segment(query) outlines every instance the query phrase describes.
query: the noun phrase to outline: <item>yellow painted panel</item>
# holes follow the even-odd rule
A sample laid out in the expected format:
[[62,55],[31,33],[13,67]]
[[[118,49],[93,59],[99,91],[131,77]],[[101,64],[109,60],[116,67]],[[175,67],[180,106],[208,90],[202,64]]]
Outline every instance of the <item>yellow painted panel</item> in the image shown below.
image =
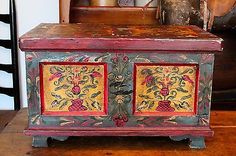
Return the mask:
[[195,100],[196,99],[195,95],[197,76],[197,65],[160,65],[136,64],[135,67],[136,72],[135,79],[136,77],[135,92],[135,112],[143,113],[164,112],[176,112],[187,113],[194,112]]
[[77,112],[75,111],[84,112],[104,112],[104,99],[105,87],[104,89],[105,83],[105,65],[85,64],[86,65],[80,64],[71,64],[67,65],[53,64],[43,64],[41,69],[43,74],[43,90],[44,102],[43,100],[44,111],[49,112]]

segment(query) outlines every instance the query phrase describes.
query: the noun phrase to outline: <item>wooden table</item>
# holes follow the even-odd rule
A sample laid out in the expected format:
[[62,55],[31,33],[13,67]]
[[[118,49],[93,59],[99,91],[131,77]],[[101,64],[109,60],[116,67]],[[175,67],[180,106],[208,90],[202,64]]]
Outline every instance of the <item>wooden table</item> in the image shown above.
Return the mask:
[[206,155],[215,155],[213,156],[222,155],[231,155],[235,154],[236,150],[236,113],[228,111],[213,111],[211,114],[212,127],[215,133],[214,137],[206,139],[207,148],[203,150],[194,150],[189,148],[185,141],[179,142],[172,142],[169,138],[161,137],[95,137],[73,137],[64,142],[51,141],[49,148],[32,148],[31,145],[32,137],[25,136],[23,133],[23,129],[27,126],[27,113],[26,109],[22,109],[3,131],[0,135],[0,156],[23,156],[27,155],[40,156],[51,156],[55,155],[66,156],[74,156],[79,155],[83,156],[104,155],[112,156],[121,155],[126,155],[130,156],[143,155],[148,156],[153,155],[157,156],[162,155],[182,155],[180,156],[189,155],[199,155],[197,156]]
[[17,112],[18,111],[6,110],[1,110],[0,113],[0,134],[1,132],[7,125],[15,116]]

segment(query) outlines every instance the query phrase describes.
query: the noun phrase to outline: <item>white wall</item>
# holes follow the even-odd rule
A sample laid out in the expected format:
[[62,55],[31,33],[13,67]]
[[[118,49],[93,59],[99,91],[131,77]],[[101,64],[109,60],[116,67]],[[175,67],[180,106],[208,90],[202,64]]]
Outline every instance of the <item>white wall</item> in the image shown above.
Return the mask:
[[[36,26],[41,23],[58,23],[59,19],[59,0],[15,0],[17,13],[18,27],[18,36],[22,35]],[[27,102],[26,83],[26,79],[25,75],[26,73],[25,68],[24,57],[24,53],[19,51],[19,58],[20,82],[21,94],[21,103],[23,107],[27,107]],[[0,0],[0,13],[7,12],[8,10],[8,1],[10,0]],[[6,100],[2,98],[1,100],[0,98],[0,110],[3,109],[13,109],[12,105],[7,107],[7,102],[9,101],[3,101]],[[0,23],[0,31],[2,27],[7,27],[2,23]],[[3,80],[7,81],[7,77]],[[2,56],[0,53],[0,57],[2,58]],[[6,57],[8,56],[3,56]]]

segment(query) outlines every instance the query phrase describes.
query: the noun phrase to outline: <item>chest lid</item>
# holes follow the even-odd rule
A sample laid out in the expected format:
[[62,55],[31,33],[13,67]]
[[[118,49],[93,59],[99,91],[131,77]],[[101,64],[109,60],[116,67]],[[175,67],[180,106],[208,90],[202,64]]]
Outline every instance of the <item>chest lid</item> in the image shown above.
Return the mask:
[[200,52],[218,52],[222,51],[222,39],[195,26],[155,26],[151,25],[147,26],[124,26],[96,24],[41,24],[20,38],[20,48],[24,51],[41,51],[45,50],[54,51],[76,51],[80,50],[87,51],[98,51],[105,52],[120,51],[149,52],[153,51],[166,52],[193,52],[191,53]]

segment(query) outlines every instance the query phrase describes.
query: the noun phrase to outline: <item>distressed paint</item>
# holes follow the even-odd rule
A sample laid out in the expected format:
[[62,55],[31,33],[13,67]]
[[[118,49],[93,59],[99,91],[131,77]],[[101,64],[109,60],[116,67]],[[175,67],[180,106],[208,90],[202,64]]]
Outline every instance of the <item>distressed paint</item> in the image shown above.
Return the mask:
[[200,136],[202,137],[194,137],[190,135],[186,135],[182,136],[172,136],[169,138],[175,141],[179,141],[187,139],[189,139],[190,143],[189,146],[190,148],[199,149],[206,148],[205,141],[204,137]]
[[[83,24],[42,24],[25,35],[20,40],[20,46],[22,50],[27,50],[26,55],[29,113],[29,126],[25,132],[25,134],[34,136],[34,146],[46,146],[47,137],[52,137],[62,140],[68,136],[170,136],[180,139],[187,136],[191,141],[191,147],[204,147],[204,137],[214,135],[210,128],[209,121],[211,100],[214,53],[222,51],[221,39],[194,26],[118,26]],[[139,104],[149,94],[148,81],[154,79],[146,76],[151,76],[156,79],[161,77],[158,91],[163,99],[156,102],[151,110],[141,109],[137,112]],[[88,106],[93,104],[84,105],[84,101],[93,95],[96,92],[95,102],[102,108],[88,110]],[[86,95],[81,96],[85,85],[91,85],[94,81],[98,89],[89,89]],[[92,70],[90,65],[96,65],[100,70],[95,73],[83,73],[85,69]],[[62,105],[57,98],[64,98],[71,95],[61,112],[60,108]],[[177,83],[172,82],[173,77],[165,76],[178,69],[182,72],[176,72]],[[175,104],[174,100],[187,104],[186,110],[177,108],[184,105]],[[153,74],[157,66],[167,71]],[[78,71],[61,73],[69,67]],[[161,105],[168,106],[171,112],[161,109]],[[176,91],[176,95],[167,100],[172,92]],[[144,91],[143,97],[136,97]],[[143,71],[150,70],[152,74]],[[54,67],[59,69],[54,72]],[[66,94],[67,89],[71,94]],[[164,74],[164,78],[159,75]],[[68,77],[63,80],[63,76]],[[55,108],[51,108],[52,104]]]
[[122,25],[118,26],[113,25],[93,24],[40,24],[40,25],[20,38],[20,48],[25,51],[62,51],[60,52],[69,51],[84,51],[88,52],[99,51],[103,53],[108,51],[112,52],[131,53],[142,52],[157,53],[155,52],[164,53],[177,53],[181,50],[181,53],[205,53],[203,52],[212,53],[218,53],[222,51],[221,43],[222,39],[214,35],[204,31],[196,26],[157,26],[153,25],[145,26],[140,25],[126,26]]
[[[153,54],[141,53],[137,54],[131,53],[132,54],[116,53],[105,53],[67,52],[63,53],[59,52],[58,53],[42,52],[26,52],[27,72],[28,93],[29,107],[29,123],[30,128],[59,127],[66,130],[69,127],[86,128],[100,128],[125,127],[129,128],[136,127],[142,127],[146,128],[155,127],[200,126],[209,127],[209,112],[211,93],[211,89],[214,55],[210,54]],[[46,62],[76,62],[107,63],[108,67],[108,116],[77,116],[79,115],[71,116],[45,116],[41,113],[40,88],[39,63]],[[170,115],[162,116],[139,116],[133,115],[133,106],[132,101],[134,100],[133,95],[134,86],[133,84],[132,77],[135,63],[157,63],[164,64],[162,63],[192,64],[199,64],[199,78],[200,82],[199,87],[198,105],[197,106],[196,115],[187,116],[183,115],[177,116]]]

